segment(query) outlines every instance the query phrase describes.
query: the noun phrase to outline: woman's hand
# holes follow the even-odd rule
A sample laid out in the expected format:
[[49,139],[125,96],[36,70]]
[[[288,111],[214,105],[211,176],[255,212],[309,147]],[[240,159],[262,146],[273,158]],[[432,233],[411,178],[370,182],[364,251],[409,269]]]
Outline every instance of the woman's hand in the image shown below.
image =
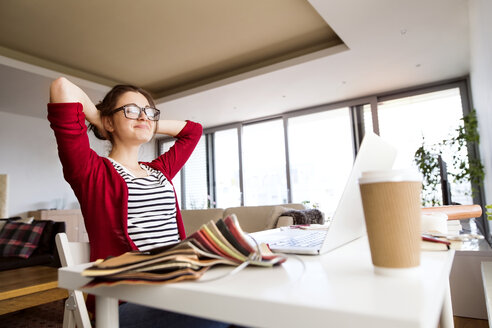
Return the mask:
[[100,113],[84,91],[64,77],[60,77],[52,82],[50,89],[50,102],[57,103],[78,102],[82,104],[84,113],[87,120],[99,130],[102,134],[106,136],[106,132],[101,121]]

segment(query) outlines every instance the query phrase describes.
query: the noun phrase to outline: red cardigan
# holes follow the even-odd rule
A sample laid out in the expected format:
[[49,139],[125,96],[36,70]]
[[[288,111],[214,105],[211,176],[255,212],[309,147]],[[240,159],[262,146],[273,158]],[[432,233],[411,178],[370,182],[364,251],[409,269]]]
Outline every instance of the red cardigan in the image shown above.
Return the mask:
[[[82,105],[78,103],[50,103],[48,107],[48,118],[54,131],[65,178],[72,188],[80,204],[90,242],[90,257],[91,261],[121,254],[137,248],[130,238],[127,231],[128,197],[128,191],[126,183],[116,170],[108,159],[98,155],[90,148]],[[167,152],[146,165],[158,170],[171,182],[173,178],[186,162],[192,153],[202,134],[202,128],[200,124],[188,121],[186,125],[178,135],[174,146]],[[186,237],[180,210],[176,199],[177,212],[176,217],[179,235],[182,240]]]

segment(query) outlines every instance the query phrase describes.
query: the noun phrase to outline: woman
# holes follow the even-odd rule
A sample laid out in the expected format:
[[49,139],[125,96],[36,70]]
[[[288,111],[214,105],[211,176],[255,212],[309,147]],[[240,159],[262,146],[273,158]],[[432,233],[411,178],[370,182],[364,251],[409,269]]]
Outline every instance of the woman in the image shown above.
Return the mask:
[[[192,153],[202,134],[202,125],[193,122],[162,120],[151,96],[143,89],[127,85],[117,85],[106,95],[101,103],[95,106],[83,91],[65,78],[59,78],[52,83],[50,90],[50,103],[48,107],[48,118],[54,131],[65,178],[72,188],[80,204],[90,242],[91,261],[117,255],[133,250],[143,250],[175,243],[185,238],[185,232],[174,189],[171,180],[182,167]],[[227,326],[220,323],[137,306],[129,303],[120,306],[120,325],[149,327],[165,325],[169,327],[194,326],[207,327]],[[151,140],[155,133],[164,134],[177,138],[175,144],[169,151],[148,163],[138,162],[139,147]],[[110,140],[112,147],[108,157],[101,157],[90,148],[85,118],[98,138]],[[88,304],[90,310],[94,304]]]

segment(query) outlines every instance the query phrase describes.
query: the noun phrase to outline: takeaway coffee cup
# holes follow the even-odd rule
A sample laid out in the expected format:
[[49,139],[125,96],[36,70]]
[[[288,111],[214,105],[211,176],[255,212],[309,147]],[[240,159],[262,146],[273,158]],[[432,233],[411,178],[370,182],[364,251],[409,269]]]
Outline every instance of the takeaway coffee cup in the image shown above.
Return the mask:
[[392,275],[407,274],[415,270],[420,264],[421,230],[421,203],[420,199],[421,189],[421,176],[414,170],[388,170],[386,171],[377,171],[363,172],[359,181],[365,219],[372,259],[377,274]]

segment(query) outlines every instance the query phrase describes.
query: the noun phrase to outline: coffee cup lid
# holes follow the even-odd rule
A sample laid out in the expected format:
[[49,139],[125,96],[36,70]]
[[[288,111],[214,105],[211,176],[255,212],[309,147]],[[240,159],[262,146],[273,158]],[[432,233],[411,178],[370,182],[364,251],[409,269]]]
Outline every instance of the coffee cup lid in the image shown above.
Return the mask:
[[422,182],[422,177],[418,171],[411,169],[402,169],[400,170],[395,170],[373,171],[368,171],[362,172],[362,175],[359,179],[359,183],[362,184],[382,182],[394,182],[411,181],[415,181]]

